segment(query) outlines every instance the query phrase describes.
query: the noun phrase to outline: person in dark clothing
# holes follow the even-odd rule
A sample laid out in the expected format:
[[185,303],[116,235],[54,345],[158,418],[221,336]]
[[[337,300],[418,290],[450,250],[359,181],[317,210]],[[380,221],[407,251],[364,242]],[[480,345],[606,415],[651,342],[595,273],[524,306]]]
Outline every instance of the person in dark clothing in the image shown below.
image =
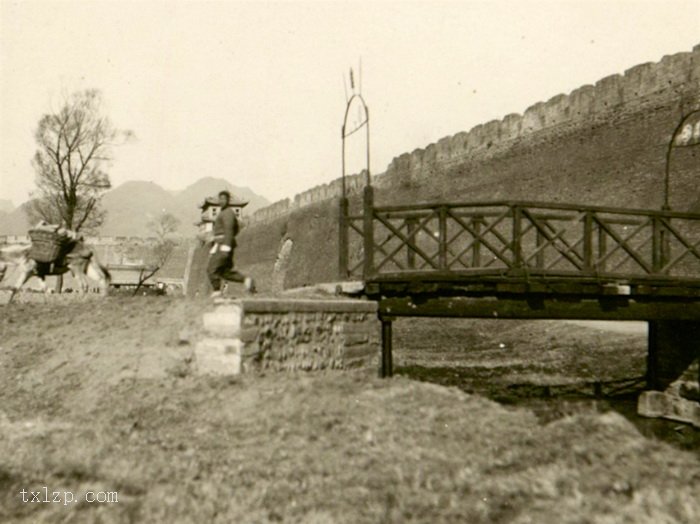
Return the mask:
[[244,283],[245,289],[250,293],[254,292],[254,282],[252,278],[246,276],[234,269],[233,255],[236,244],[235,238],[239,229],[238,221],[233,210],[229,205],[231,198],[229,191],[221,191],[218,196],[221,209],[215,220],[213,228],[214,243],[210,251],[210,256],[207,271],[208,276],[214,291],[212,297],[221,296],[222,280]]

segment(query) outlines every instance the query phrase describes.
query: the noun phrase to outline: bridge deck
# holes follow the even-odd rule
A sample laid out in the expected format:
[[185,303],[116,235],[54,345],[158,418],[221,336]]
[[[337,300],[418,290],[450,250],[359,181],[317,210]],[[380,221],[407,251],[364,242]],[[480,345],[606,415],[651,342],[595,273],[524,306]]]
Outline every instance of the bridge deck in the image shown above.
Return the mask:
[[677,282],[660,279],[640,279],[622,283],[591,278],[537,278],[530,275],[527,279],[512,276],[455,274],[447,275],[426,274],[422,275],[383,275],[365,282],[364,295],[379,302],[379,316],[384,319],[403,316],[498,318],[624,320],[697,320],[700,316],[700,281]]
[[625,294],[634,297],[696,298],[700,301],[700,278],[668,278],[652,275],[640,275],[629,278],[621,278],[581,275],[554,275],[550,272],[541,275],[537,270],[527,272],[488,270],[481,269],[446,272],[432,271],[418,271],[381,274],[366,280],[364,290],[368,296],[392,296],[429,294],[445,296],[462,295],[472,296],[518,294],[543,295],[601,296]]

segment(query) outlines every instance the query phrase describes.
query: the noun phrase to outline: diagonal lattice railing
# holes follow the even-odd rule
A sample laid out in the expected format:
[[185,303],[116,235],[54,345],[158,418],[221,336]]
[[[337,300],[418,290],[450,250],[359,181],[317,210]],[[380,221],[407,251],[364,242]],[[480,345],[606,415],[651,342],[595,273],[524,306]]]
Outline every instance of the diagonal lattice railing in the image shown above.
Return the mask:
[[448,274],[490,272],[506,275],[531,275],[573,277],[683,279],[700,280],[700,214],[529,202],[440,203],[402,206],[374,206],[371,190],[365,196],[363,215],[341,217],[341,228],[346,227],[344,257],[340,259],[341,276],[366,280],[381,275],[432,273]]

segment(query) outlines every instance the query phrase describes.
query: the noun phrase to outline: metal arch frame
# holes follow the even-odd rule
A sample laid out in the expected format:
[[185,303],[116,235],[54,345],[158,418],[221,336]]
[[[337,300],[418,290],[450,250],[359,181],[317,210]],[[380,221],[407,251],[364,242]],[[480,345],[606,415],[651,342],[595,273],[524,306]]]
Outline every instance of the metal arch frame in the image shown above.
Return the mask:
[[668,146],[666,156],[664,186],[664,202],[662,208],[665,211],[670,211],[670,206],[669,202],[670,196],[670,171],[672,152],[677,147],[691,147],[700,145],[700,143],[687,145],[676,145],[675,142],[678,134],[686,123],[693,115],[700,114],[700,107],[690,112],[682,118],[672,133]]
[[[369,110],[367,105],[361,94],[357,93],[351,96],[347,103],[341,132],[342,144],[342,199],[346,198],[347,191],[346,190],[346,138],[358,131],[363,127],[366,127],[366,181],[368,186],[371,185],[370,170],[370,139]],[[351,132],[346,132],[347,121],[350,109],[355,99],[359,100],[364,111],[365,119],[356,127]]]
[[[371,185],[370,162],[370,140],[369,109],[364,99],[360,93],[354,93],[347,101],[341,132],[342,148],[342,177],[341,182],[342,192],[339,201],[338,256],[338,275],[341,280],[346,280],[349,276],[349,251],[348,237],[351,224],[349,217],[349,201],[347,197],[346,176],[346,138],[365,127],[366,131],[366,184],[363,198],[364,208],[371,209],[373,205],[373,189]],[[347,127],[348,116],[355,99],[359,100],[364,112],[364,120],[356,127],[348,132]],[[366,227],[371,227],[372,223],[371,218],[366,219]],[[369,249],[368,244],[369,240],[365,239],[365,250]]]

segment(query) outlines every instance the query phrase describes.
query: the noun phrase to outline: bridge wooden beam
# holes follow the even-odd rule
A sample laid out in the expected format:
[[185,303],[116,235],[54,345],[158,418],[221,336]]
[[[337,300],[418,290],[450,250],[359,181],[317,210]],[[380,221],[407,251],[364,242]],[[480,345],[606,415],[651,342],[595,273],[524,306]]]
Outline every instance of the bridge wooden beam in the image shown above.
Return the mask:
[[689,320],[696,321],[700,316],[700,301],[636,301],[623,296],[601,297],[597,299],[565,299],[533,296],[528,298],[456,297],[387,297],[379,300],[379,318],[408,316],[417,317],[489,318],[514,319],[570,319],[593,320]]
[[[464,275],[454,275],[450,278],[432,274],[430,279],[405,277],[401,279],[375,279],[365,283],[365,292],[369,297],[386,296],[417,295],[421,294],[437,296],[464,295],[484,295],[531,294],[579,296],[588,296],[594,298],[608,293],[620,286],[613,280],[607,282],[594,279],[555,278],[541,279],[529,275],[525,278]],[[694,298],[700,300],[700,282],[637,280],[628,283],[630,298],[638,297],[686,299]]]

